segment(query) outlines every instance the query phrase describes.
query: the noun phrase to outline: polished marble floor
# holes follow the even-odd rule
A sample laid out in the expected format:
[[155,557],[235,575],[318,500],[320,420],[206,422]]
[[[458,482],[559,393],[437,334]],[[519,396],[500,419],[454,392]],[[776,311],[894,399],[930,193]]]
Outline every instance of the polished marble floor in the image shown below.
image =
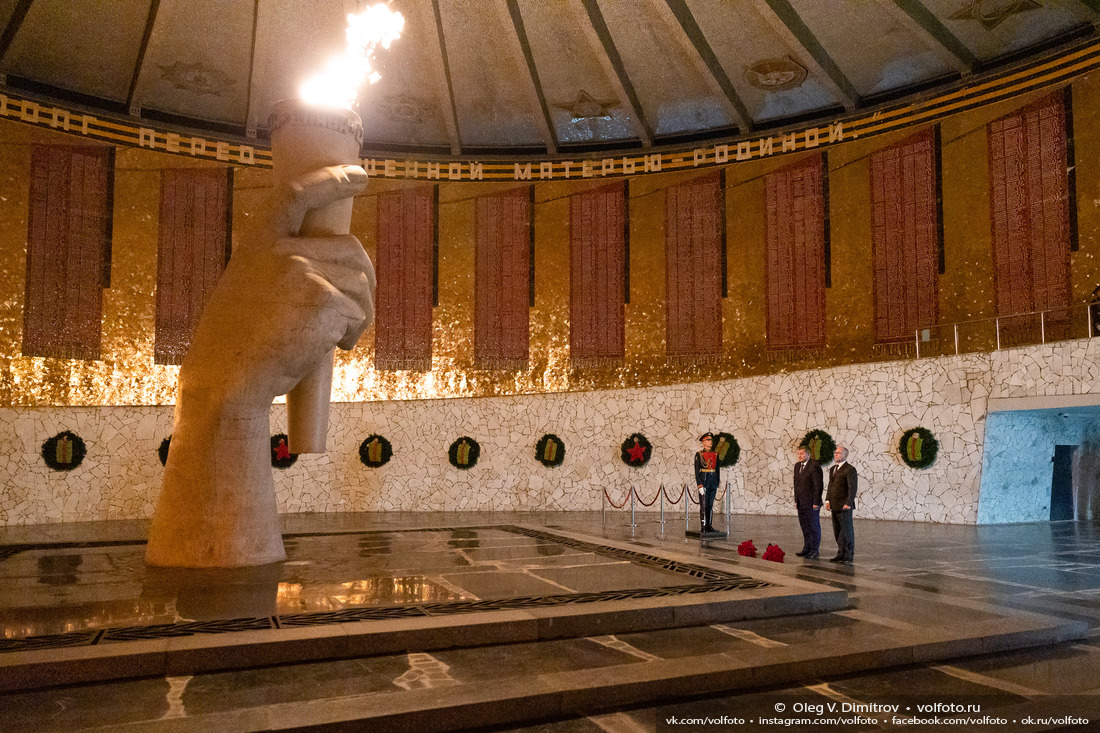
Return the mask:
[[[103,729],[134,730],[191,730],[205,719],[240,731],[276,727],[264,712],[295,701],[348,700],[361,704],[412,691],[502,685],[535,675],[569,672],[598,678],[610,670],[638,669],[662,660],[706,660],[717,654],[748,656],[766,649],[785,655],[803,648],[839,648],[877,634],[918,633],[929,625],[962,625],[1018,608],[1087,623],[1092,632],[1086,640],[934,663],[832,675],[825,671],[802,681],[735,695],[704,695],[660,705],[617,707],[610,698],[583,715],[564,714],[530,725],[496,729],[551,733],[709,729],[663,725],[668,717],[716,716],[773,708],[776,700],[805,706],[840,701],[863,703],[913,698],[977,700],[986,711],[1067,713],[1081,707],[1100,720],[1100,527],[1072,522],[980,527],[856,520],[857,562],[848,567],[787,556],[784,573],[849,591],[851,608],[838,612],[527,643],[385,655],[175,677],[161,677],[0,694],[5,729],[32,731]],[[759,549],[772,542],[793,553],[800,539],[795,517],[733,517],[730,538],[717,541],[684,540],[682,519],[661,524],[653,514],[631,527],[627,514],[569,513],[468,514],[300,515],[284,517],[289,559],[263,580],[263,602],[222,575],[194,584],[194,609],[178,580],[145,577],[140,564],[143,522],[0,528],[0,546],[24,548],[0,561],[0,611],[6,634],[83,624],[154,623],[161,619],[228,613],[227,609],[287,613],[355,606],[461,602],[468,600],[700,582],[689,575],[552,539],[555,532],[574,532],[631,545],[640,553],[674,550],[735,568],[760,566],[737,555],[737,543],[751,538]],[[95,610],[154,596],[160,591],[163,605],[98,619]],[[518,535],[507,527],[520,525],[544,527],[546,536]],[[832,730],[895,730],[889,727],[854,724]]]
[[64,543],[40,542],[8,545],[0,565],[0,641],[88,630],[339,611],[347,609],[411,606],[430,607],[457,601],[485,601],[703,584],[705,579],[613,552],[590,543],[571,542],[546,533],[525,533],[517,527],[476,525],[462,527],[298,532],[285,535],[287,562],[256,568],[233,570],[176,570],[145,567],[143,542],[116,540],[101,543],[92,538]]
[[[697,590],[763,586],[763,581],[522,526],[478,525],[345,530],[326,528],[284,534],[287,560],[270,566],[224,570],[145,568],[143,540],[82,538],[62,541],[41,538],[31,543],[0,545],[0,651],[70,646],[131,638],[253,630],[345,621],[477,612],[531,605],[566,604],[635,595],[693,593]],[[315,517],[314,524],[328,524],[325,518]]]
[[[1050,522],[976,527],[856,519],[857,563],[841,567],[789,558],[802,566],[798,576],[844,587],[851,593],[853,610],[830,616],[916,625],[930,618],[946,625],[983,613],[965,604],[978,602],[988,609],[1021,609],[1084,622],[1092,629],[1087,640],[958,659],[949,663],[913,665],[833,676],[826,674],[796,684],[780,685],[749,694],[702,696],[668,705],[632,707],[518,727],[499,728],[516,733],[596,733],[610,731],[650,731],[725,730],[731,727],[672,725],[667,721],[758,715],[757,723],[735,727],[751,731],[807,729],[807,725],[764,725],[759,717],[775,717],[776,703],[809,709],[826,704],[861,704],[888,701],[958,702],[982,707],[983,714],[970,716],[971,725],[931,723],[897,726],[878,716],[878,723],[820,726],[824,730],[1044,730],[1071,731],[1100,730],[1100,525],[1074,522]],[[746,538],[794,547],[801,541],[794,517],[735,517],[729,542],[704,545],[700,553],[719,557],[735,550],[736,543]],[[763,638],[783,642],[844,643],[835,620],[808,623],[788,618],[754,623]],[[620,520],[604,526],[606,536],[635,537],[645,545],[678,541],[675,531],[649,520],[636,527]],[[979,723],[985,715],[1015,722],[1031,717],[1051,721],[1029,725]],[[831,548],[828,536],[823,538],[822,556]],[[862,624],[851,631],[864,634],[868,624]]]

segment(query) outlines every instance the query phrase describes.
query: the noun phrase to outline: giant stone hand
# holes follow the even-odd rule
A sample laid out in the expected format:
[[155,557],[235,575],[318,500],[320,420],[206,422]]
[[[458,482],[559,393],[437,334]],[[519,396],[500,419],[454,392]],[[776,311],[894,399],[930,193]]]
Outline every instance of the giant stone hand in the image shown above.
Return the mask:
[[354,236],[308,237],[296,235],[307,211],[355,194],[365,186],[366,173],[356,165],[317,170],[279,191],[269,239],[245,242],[234,252],[204,312],[180,372],[174,430],[160,496],[150,531],[146,560],[151,565],[186,567],[230,567],[265,564],[285,559],[269,457],[269,415],[272,399],[287,392],[335,346],[350,350],[373,319],[374,268],[358,240]]

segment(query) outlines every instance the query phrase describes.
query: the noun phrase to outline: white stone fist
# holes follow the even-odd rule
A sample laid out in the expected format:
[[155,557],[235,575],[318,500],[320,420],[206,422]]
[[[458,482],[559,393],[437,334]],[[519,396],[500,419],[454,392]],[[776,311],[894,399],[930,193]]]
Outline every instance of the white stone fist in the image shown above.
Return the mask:
[[277,396],[286,393],[335,345],[350,350],[373,320],[375,279],[374,268],[358,240],[353,236],[303,237],[296,234],[307,211],[353,195],[364,187],[367,175],[358,165],[322,169],[300,179],[280,193],[270,240],[243,242],[235,251],[205,309],[180,375],[182,390],[197,387],[215,399],[243,400],[267,406]]
[[359,241],[354,236],[297,237],[306,212],[355,195],[366,183],[366,173],[356,165],[317,170],[279,191],[270,236],[237,247],[206,306],[180,373],[174,429],[162,488],[150,530],[146,561],[151,565],[201,568],[263,565],[285,559],[270,460],[270,407],[273,399],[289,390],[337,345],[350,350],[373,319],[374,270]]

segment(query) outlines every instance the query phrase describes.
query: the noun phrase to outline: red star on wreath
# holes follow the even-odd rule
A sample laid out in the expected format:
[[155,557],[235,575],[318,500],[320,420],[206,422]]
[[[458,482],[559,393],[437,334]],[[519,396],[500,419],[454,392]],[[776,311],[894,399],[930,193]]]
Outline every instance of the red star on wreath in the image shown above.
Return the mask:
[[275,449],[275,454],[276,460],[282,460],[289,459],[291,454],[285,440],[280,439],[279,443]]
[[635,437],[633,447],[628,449],[627,450],[630,456],[630,462],[640,461],[644,461],[645,447],[640,445],[639,444],[637,439]]

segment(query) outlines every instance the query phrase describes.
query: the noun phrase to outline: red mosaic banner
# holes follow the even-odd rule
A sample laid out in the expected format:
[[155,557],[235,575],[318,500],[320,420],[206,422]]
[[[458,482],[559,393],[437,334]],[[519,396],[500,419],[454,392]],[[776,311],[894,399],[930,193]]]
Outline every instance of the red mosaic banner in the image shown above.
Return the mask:
[[31,155],[30,196],[22,351],[23,355],[94,360],[100,358],[102,303],[102,288],[109,285],[113,147],[33,146]]
[[227,170],[188,168],[163,171],[159,221],[154,362],[158,364],[180,364],[187,352],[204,307],[225,267],[231,247],[231,235],[229,218],[231,175]]
[[432,358],[433,248],[435,222],[434,187],[430,184],[413,185],[382,193],[378,197],[378,229],[376,261],[378,285],[376,292],[375,352],[375,369],[430,371]]
[[934,326],[938,320],[938,265],[937,236],[938,228],[935,171],[935,136],[930,129],[874,154],[871,158],[872,240],[874,271],[875,333],[876,343],[908,342],[913,340],[917,330]]
[[721,256],[721,208],[724,204],[721,194],[720,176],[716,172],[666,189],[666,352],[669,357],[702,357],[720,354],[722,343],[721,289],[722,285]]
[[814,155],[798,163],[765,176],[765,229],[767,313],[767,344],[769,349],[778,350],[819,348],[825,346],[824,200],[822,186],[822,157]]
[[625,185],[617,184],[572,195],[570,201],[570,358],[576,361],[624,358],[625,206]]
[[1070,302],[1069,256],[1069,209],[1064,99],[1060,91],[988,124],[993,252],[996,289],[996,313],[1001,316],[1065,307]]
[[529,189],[523,188],[499,194],[478,197],[476,201],[475,308],[475,360],[482,368],[527,369],[529,354],[529,329],[531,206]]

